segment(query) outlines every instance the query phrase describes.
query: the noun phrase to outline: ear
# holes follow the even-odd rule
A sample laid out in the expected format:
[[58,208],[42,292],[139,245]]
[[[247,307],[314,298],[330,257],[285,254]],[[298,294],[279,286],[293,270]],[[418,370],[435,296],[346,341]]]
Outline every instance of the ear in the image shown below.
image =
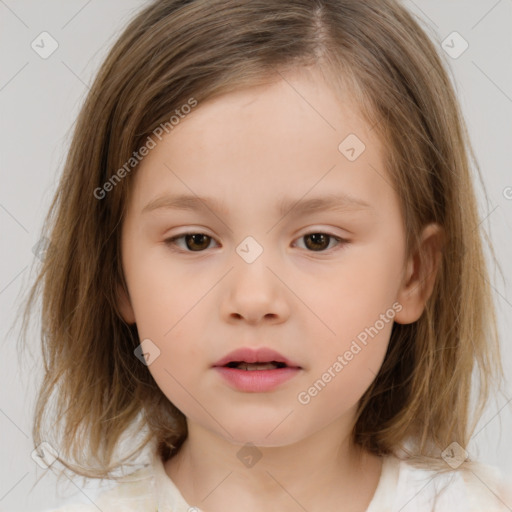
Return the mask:
[[397,323],[406,324],[412,323],[419,319],[423,312],[427,301],[432,293],[441,260],[443,244],[443,229],[437,224],[433,223],[426,226],[422,233],[421,240],[419,245],[410,257],[406,264],[406,271],[399,291],[397,300],[402,306],[402,310],[395,315],[395,320]]
[[135,324],[135,315],[128,294],[127,290],[120,284],[118,284],[117,291],[117,297],[118,309],[124,321],[128,324]]

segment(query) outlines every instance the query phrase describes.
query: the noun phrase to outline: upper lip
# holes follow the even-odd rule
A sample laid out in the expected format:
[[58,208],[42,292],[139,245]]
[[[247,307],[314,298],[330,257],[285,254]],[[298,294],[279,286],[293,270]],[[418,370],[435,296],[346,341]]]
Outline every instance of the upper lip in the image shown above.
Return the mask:
[[286,358],[278,352],[272,349],[266,347],[254,348],[245,347],[234,350],[213,364],[214,367],[224,366],[233,361],[251,363],[263,363],[275,361],[276,362],[284,363],[289,367],[295,367],[300,368],[300,366],[294,362]]

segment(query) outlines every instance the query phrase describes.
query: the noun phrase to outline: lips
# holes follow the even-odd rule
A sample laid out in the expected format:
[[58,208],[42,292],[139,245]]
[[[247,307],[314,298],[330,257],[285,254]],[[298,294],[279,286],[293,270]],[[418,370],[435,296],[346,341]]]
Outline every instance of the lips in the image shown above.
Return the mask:
[[304,371],[297,363],[286,358],[276,351],[268,348],[241,348],[228,354],[215,363],[212,368],[234,390],[238,392],[259,393],[267,393],[278,389],[286,383]]
[[247,364],[256,363],[269,364],[274,363],[274,368],[282,368],[286,367],[295,368],[302,368],[298,364],[288,359],[278,352],[272,349],[264,347],[261,347],[256,349],[250,348],[241,348],[231,352],[212,365],[215,367],[224,367],[236,368],[238,367],[247,368]]

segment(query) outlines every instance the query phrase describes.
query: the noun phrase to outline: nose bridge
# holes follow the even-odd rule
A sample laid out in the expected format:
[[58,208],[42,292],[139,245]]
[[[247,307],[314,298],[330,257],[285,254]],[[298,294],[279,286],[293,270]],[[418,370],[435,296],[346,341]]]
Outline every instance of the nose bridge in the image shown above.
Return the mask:
[[272,273],[267,266],[271,266],[270,260],[271,258],[271,249],[266,247],[252,236],[248,236],[235,248],[233,278],[234,282],[244,287],[247,294],[247,287],[258,290],[263,286],[268,293],[268,286],[273,287],[271,282]]
[[243,317],[248,320],[255,321],[268,316],[274,317],[286,315],[288,308],[285,302],[283,283],[274,275],[275,271],[272,267],[276,265],[276,261],[270,248],[266,248],[252,236],[247,236],[236,248],[236,253],[233,257],[233,268],[229,279],[227,299],[224,305],[224,312],[229,316]]

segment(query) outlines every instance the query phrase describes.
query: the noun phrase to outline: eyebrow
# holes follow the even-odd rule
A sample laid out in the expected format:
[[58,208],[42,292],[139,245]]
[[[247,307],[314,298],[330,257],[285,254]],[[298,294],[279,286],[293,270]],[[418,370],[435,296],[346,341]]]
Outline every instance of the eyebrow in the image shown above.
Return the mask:
[[[339,194],[329,194],[317,197],[306,199],[301,199],[283,198],[277,205],[277,211],[282,217],[293,209],[296,213],[312,213],[318,211],[326,210],[343,212],[354,211],[375,210],[372,206],[363,200],[347,194],[343,193]],[[183,194],[174,196],[161,196],[152,200],[142,209],[141,213],[150,212],[159,209],[192,210],[203,211],[208,210],[215,211],[227,216],[229,213],[224,203],[212,197],[202,197],[194,195]]]

